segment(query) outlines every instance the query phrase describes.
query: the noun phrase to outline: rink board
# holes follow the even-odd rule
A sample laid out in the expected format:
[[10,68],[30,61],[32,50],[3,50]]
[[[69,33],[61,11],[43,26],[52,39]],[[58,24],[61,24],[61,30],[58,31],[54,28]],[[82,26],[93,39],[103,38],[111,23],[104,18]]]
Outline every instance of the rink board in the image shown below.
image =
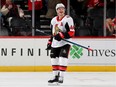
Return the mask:
[[[46,51],[46,46],[48,39],[48,38],[33,37],[29,38],[27,37],[23,38],[17,37],[13,38],[0,38],[0,71],[51,71],[51,66],[50,59],[49,54],[50,56],[50,51]],[[116,39],[114,38],[73,38],[71,41],[87,47],[93,48],[94,51],[89,51],[80,47],[77,47],[77,49],[74,48],[71,52],[70,50],[69,58],[68,71],[116,71]],[[73,48],[73,45],[72,46]]]

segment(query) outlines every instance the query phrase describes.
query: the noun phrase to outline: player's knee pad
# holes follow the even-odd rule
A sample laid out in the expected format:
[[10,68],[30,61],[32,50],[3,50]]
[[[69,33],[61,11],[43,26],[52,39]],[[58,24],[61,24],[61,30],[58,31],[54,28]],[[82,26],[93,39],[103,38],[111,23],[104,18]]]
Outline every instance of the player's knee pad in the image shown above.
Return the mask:
[[68,58],[63,57],[59,57],[59,65],[63,66],[67,66],[68,64]]
[[59,61],[58,63],[59,59],[60,58],[51,58],[51,63],[53,66],[56,65],[54,66],[59,65]]

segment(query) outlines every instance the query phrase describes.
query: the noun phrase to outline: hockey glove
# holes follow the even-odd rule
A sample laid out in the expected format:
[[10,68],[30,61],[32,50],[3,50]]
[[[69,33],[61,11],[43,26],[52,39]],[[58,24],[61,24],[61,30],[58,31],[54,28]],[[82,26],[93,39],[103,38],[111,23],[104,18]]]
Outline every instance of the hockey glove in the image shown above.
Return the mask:
[[61,32],[60,32],[54,36],[54,39],[58,41],[62,41],[60,40],[64,38],[64,34]]
[[48,42],[46,50],[51,50],[51,43],[53,42],[49,41]]
[[47,46],[46,50],[51,50],[51,44],[47,44]]
[[51,46],[53,38],[53,37],[52,35],[48,41],[46,50],[51,50]]

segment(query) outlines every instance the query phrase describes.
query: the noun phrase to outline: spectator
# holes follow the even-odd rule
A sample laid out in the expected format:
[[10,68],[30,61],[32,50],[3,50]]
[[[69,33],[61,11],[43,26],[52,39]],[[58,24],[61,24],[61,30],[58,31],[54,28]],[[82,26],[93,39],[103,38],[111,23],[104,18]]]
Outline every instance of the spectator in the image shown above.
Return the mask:
[[[40,28],[40,12],[43,6],[42,1],[43,0],[34,0],[35,8],[35,26],[33,27],[38,28]],[[32,0],[28,0],[28,9],[31,16],[32,18]]]
[[1,12],[4,16],[8,18],[11,17],[23,17],[24,15],[24,14],[23,10],[13,3],[12,0],[6,0],[5,6],[4,4],[1,10]]
[[116,18],[113,19],[109,18],[106,20],[106,26],[107,32],[107,36],[112,36],[112,35],[116,36]]
[[6,1],[2,8],[1,7],[1,12],[4,18],[5,25],[7,28],[9,33],[11,33],[11,29],[10,31],[9,27],[11,23],[11,19],[16,17],[17,18],[24,17],[24,13],[23,10],[13,3],[12,0],[6,0]]
[[106,22],[107,36],[109,36],[116,35],[116,34],[115,31],[116,33],[116,29],[115,26],[116,28],[116,24],[115,11],[115,0],[107,0],[107,17]]
[[85,4],[87,5],[85,5],[87,9],[88,7],[87,11],[87,15],[88,13],[87,18],[87,23],[85,24],[90,25],[88,26],[92,28],[90,29],[92,34],[92,35],[97,36],[103,36],[104,32],[103,34],[104,29],[103,31],[103,25],[104,21],[103,23],[103,18],[104,12],[103,14],[104,10],[103,12],[104,6],[104,0],[87,0]]
[[116,36],[116,16],[113,20],[114,26],[114,30],[113,35]]

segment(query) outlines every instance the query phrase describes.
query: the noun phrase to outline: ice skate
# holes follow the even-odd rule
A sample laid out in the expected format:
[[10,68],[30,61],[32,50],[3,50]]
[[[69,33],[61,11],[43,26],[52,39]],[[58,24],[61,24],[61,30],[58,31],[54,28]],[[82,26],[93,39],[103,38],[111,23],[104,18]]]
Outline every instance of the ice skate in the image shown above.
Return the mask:
[[51,84],[56,84],[57,85],[59,77],[58,79],[58,76],[53,77],[55,78],[49,80],[48,83]]

